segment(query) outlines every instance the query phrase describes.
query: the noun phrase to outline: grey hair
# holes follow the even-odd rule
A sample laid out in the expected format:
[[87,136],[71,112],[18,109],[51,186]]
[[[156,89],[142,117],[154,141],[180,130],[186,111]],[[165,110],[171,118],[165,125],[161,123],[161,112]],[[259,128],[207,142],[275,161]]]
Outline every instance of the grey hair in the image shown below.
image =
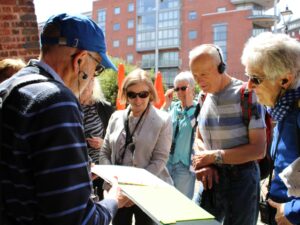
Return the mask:
[[212,44],[203,44],[198,46],[197,46],[190,51],[189,54],[189,65],[191,66],[194,60],[195,60],[200,56],[204,54],[207,54],[211,56],[215,61],[216,65],[219,65],[221,62],[220,54],[223,60],[223,54],[222,50],[219,46]]
[[192,89],[193,88],[195,87],[195,81],[191,72],[189,71],[183,71],[185,72],[180,72],[179,74],[175,76],[174,83],[174,85],[175,87],[177,83],[181,81],[187,81]]
[[287,73],[291,73],[296,79],[296,83],[299,78],[300,68],[300,43],[294,39],[285,34],[274,34],[270,32],[264,32],[255,37],[250,38],[246,44],[241,58],[242,64],[246,66],[247,65],[262,70],[267,79],[271,80],[275,80],[281,77]]
[[97,102],[102,102],[106,101],[104,94],[101,87],[100,82],[98,79],[95,79],[94,84],[92,96],[92,101]]

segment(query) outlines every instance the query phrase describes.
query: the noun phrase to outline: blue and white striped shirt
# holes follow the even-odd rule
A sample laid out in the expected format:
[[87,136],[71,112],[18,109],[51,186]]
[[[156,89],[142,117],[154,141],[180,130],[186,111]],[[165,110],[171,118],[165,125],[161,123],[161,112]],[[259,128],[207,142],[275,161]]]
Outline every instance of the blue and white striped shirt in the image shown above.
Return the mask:
[[[91,192],[91,181],[87,165],[88,161],[87,151],[82,122],[83,116],[78,101],[71,91],[60,81],[50,81],[27,85],[11,93],[3,107],[3,136],[2,140],[1,181],[2,185],[5,211],[17,224],[56,224],[83,224],[108,224],[116,211],[116,201],[108,200],[95,204],[90,198]],[[28,74],[41,69],[37,67],[26,67],[18,74]],[[46,73],[48,77],[54,77]]]
[[[258,105],[258,111],[262,116],[257,120],[254,115],[252,115],[248,127],[246,127],[243,121],[241,102],[241,95],[240,90],[243,82],[233,78],[231,82],[225,89],[218,93],[214,94],[209,94],[207,95],[200,112],[200,116],[198,118],[198,126],[206,149],[224,149],[224,150],[249,143],[248,133],[248,129],[263,128],[265,127],[264,116],[264,111],[262,106]],[[256,97],[254,93],[252,95],[252,104],[256,104]]]

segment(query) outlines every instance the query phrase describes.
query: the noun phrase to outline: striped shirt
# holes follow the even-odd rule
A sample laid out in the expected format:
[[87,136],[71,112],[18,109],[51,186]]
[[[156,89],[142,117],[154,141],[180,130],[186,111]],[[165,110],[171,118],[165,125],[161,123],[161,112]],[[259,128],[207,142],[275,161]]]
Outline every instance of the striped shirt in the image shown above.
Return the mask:
[[[84,125],[85,137],[89,138],[94,137],[102,137],[104,131],[103,124],[100,117],[98,113],[97,106],[98,102],[94,104],[90,105],[83,105],[82,107],[84,115]],[[100,148],[98,149],[92,148],[87,142],[88,146],[88,153],[94,163],[99,164],[99,158]]]
[[[247,128],[243,122],[241,103],[241,95],[240,90],[243,83],[239,80],[232,78],[231,83],[223,90],[215,94],[208,94],[202,106],[198,120],[199,131],[200,131],[206,149],[226,149],[249,143],[248,134],[248,129],[263,128],[265,127],[264,116],[264,109],[258,104],[258,111],[262,116],[257,120],[253,114],[251,117],[250,122]],[[256,104],[256,97],[254,93],[252,95],[252,104]]]
[[[90,199],[91,191],[91,181],[87,166],[88,158],[82,122],[83,116],[78,101],[71,91],[61,83],[49,81],[27,85],[11,93],[3,107],[3,137],[1,149],[2,153],[1,166],[1,182],[3,190],[4,207],[8,216],[14,220],[16,224],[24,224],[28,225],[35,224],[51,224],[55,225],[66,224],[102,224],[108,224],[116,210],[116,202],[112,200],[105,200],[99,203],[95,203]],[[33,73],[28,67],[20,72],[24,74]]]

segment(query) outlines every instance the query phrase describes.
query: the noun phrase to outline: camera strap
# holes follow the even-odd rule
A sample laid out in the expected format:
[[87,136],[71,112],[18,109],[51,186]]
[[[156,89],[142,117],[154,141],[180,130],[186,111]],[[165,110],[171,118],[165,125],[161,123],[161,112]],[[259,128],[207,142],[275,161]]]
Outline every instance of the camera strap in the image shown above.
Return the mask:
[[[131,112],[131,109],[129,108],[127,115],[124,120],[124,126],[126,135],[125,139],[125,143],[124,150],[122,154],[122,159],[123,161],[124,157],[127,147],[133,142],[133,136],[136,130],[144,116],[146,112],[149,107],[150,104],[148,104],[148,105],[144,111],[143,112],[134,128],[132,132],[133,133],[130,133],[129,124],[129,116]],[[132,155],[135,149],[134,144],[130,149],[132,153]]]
[[179,119],[177,116],[176,126],[174,136],[172,142],[172,144],[173,148],[172,146],[170,154],[174,154],[176,143],[177,138],[179,130]]

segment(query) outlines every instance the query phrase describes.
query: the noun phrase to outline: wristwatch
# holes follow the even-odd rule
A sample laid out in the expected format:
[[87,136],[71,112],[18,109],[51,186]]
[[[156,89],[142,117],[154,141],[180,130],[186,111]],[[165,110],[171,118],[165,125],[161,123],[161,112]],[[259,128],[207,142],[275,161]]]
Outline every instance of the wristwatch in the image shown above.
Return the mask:
[[223,164],[223,158],[221,150],[217,150],[215,154],[213,155],[215,156],[214,161],[215,164]]

